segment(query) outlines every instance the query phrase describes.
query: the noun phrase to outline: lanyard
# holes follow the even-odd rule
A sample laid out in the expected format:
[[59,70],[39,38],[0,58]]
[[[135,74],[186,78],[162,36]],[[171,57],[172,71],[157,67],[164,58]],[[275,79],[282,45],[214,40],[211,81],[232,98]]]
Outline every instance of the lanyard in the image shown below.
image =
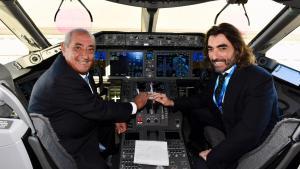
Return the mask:
[[230,79],[232,75],[236,68],[236,64],[235,66],[234,64],[231,70],[227,76],[225,78],[224,85],[223,83],[222,89],[220,93],[219,99],[217,100],[216,101],[215,91],[218,85],[219,81],[219,77],[218,77],[214,90],[213,96],[213,100],[214,102],[221,112],[223,112],[222,109],[222,105],[224,98],[224,97],[226,90],[227,87]]

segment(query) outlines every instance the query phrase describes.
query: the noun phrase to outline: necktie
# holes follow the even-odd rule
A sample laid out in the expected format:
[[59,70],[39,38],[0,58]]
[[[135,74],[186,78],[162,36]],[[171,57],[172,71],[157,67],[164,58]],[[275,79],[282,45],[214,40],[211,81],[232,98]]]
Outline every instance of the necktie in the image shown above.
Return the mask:
[[85,82],[90,86],[88,75],[87,74],[84,78]]
[[92,93],[93,93],[93,91],[90,84],[88,75],[87,75],[83,78],[88,85]]
[[226,74],[221,75],[223,74],[219,75],[219,80],[218,85],[215,91],[215,98],[218,103],[220,95],[220,94],[222,90],[225,79],[228,74],[229,73],[224,73]]

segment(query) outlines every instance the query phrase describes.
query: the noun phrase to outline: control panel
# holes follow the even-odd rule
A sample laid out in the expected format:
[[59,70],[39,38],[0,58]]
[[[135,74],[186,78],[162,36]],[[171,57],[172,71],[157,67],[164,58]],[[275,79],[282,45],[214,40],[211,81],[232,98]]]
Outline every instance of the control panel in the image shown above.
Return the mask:
[[[121,154],[119,167],[122,169],[132,168],[143,169],[156,169],[157,167],[169,169],[190,169],[190,165],[181,131],[182,117],[181,112],[174,112],[169,108],[165,107],[159,103],[149,99],[148,101],[143,109],[137,112],[136,117],[130,120],[128,124],[128,132],[122,135],[121,144]],[[165,141],[167,142],[169,159],[169,166],[159,166],[139,164],[134,163],[135,140],[150,140]],[[156,80],[145,79],[141,80],[131,80],[123,81],[122,85],[121,100],[126,101],[130,101],[140,92],[159,92],[164,93],[171,98],[175,97],[177,94],[177,89],[175,80]]]
[[125,140],[122,145],[121,157],[120,164],[120,169],[155,169],[159,168],[164,169],[190,169],[190,166],[185,148],[183,142],[177,139],[173,139],[175,140],[167,140],[168,148],[169,162],[169,166],[156,166],[137,164],[133,163],[134,158],[134,154],[135,140]]
[[[141,92],[157,92],[166,94],[169,98],[173,99],[182,94],[183,90],[177,87],[177,80],[197,80],[201,74],[201,70],[205,69],[205,58],[203,51],[204,34],[198,33],[157,33],[135,32],[100,32],[95,35],[97,48],[95,54],[94,75],[100,75],[107,79],[108,89],[108,97],[116,101],[127,102],[133,101],[134,97]],[[153,169],[162,168],[169,169],[190,169],[190,165],[185,146],[182,130],[182,124],[183,118],[181,113],[174,110],[152,100],[148,101],[142,110],[138,110],[135,117],[128,122],[128,129],[126,133],[122,134],[121,140],[119,168],[124,169]],[[140,164],[134,163],[135,144],[136,140],[150,140],[163,141],[167,142],[169,161],[169,166],[159,166]]]
[[203,48],[204,34],[200,33],[157,33],[135,32],[100,32],[95,35],[97,49],[95,53],[95,72],[99,72],[101,69],[101,75],[110,78],[122,78],[126,77],[141,78],[184,78],[199,77],[199,70],[203,69],[205,57],[202,52]]

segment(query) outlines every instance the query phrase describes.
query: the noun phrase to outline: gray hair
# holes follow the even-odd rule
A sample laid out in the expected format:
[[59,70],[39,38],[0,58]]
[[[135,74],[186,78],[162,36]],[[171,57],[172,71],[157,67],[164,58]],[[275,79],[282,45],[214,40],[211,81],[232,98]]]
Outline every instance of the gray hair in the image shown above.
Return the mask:
[[96,43],[94,35],[89,32],[88,30],[81,28],[77,28],[75,29],[74,29],[70,31],[65,35],[64,43],[66,46],[70,46],[69,45],[71,42],[71,40],[73,33],[82,33],[86,34],[90,36],[94,43],[95,46],[95,41]]

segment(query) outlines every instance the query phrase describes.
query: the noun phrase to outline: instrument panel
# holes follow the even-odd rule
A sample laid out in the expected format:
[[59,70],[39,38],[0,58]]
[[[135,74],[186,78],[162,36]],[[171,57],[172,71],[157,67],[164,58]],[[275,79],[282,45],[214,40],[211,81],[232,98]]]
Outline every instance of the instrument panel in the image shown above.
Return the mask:
[[204,56],[202,51],[186,50],[156,50],[152,51],[142,50],[121,50],[115,49],[109,50],[97,49],[95,56],[95,65],[98,65],[104,73],[103,75],[113,78],[122,78],[126,77],[143,78],[183,78],[198,77],[200,71],[204,66]]
[[97,49],[95,53],[95,69],[98,67],[96,71],[101,71],[101,75],[110,78],[141,78],[183,78],[198,77],[200,73],[200,70],[204,68],[204,63],[205,57],[202,52],[203,46],[204,34],[200,33],[157,33],[135,32],[100,32],[95,35]]

